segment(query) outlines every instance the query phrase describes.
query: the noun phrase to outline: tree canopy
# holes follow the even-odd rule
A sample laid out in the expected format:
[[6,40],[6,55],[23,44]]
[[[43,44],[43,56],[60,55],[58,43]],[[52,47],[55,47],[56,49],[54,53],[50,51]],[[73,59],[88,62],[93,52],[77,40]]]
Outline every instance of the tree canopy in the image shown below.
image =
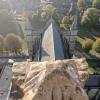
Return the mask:
[[91,27],[92,25],[92,27],[99,23],[99,19],[98,14],[99,16],[98,10],[95,8],[88,8],[84,13],[82,17],[81,23],[82,25],[87,27],[87,26]]
[[77,3],[78,8],[83,7],[81,8],[85,8],[85,4],[86,0],[78,0]]
[[64,16],[62,20],[60,25],[61,29],[62,29],[66,30],[70,28],[70,24],[71,25],[73,21],[73,17],[69,16]]
[[95,8],[100,9],[100,0],[93,0],[93,2],[92,6]]
[[80,11],[91,7],[92,5],[92,0],[77,0],[77,5]]
[[93,42],[94,41],[88,38],[86,38],[82,43],[82,47],[85,52],[89,52],[92,48]]
[[5,38],[5,45],[7,50],[11,52],[16,53],[16,54],[20,52],[20,49],[22,49],[22,46],[20,41],[17,35],[13,34],[8,34]]
[[43,7],[43,11],[46,12],[47,16],[50,17],[56,17],[57,15],[57,10],[52,4],[48,4],[44,6]]
[[97,38],[93,45],[93,49],[98,53],[100,53],[100,38]]

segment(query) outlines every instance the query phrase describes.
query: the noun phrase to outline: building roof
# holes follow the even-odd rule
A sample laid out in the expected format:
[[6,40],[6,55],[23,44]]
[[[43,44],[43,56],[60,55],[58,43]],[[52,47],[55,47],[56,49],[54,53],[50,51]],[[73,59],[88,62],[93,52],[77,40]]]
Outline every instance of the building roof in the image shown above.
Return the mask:
[[100,75],[90,75],[90,76],[86,83],[85,87],[88,88],[88,87],[91,88],[100,88]]
[[92,76],[91,74],[85,85],[85,89],[89,98],[89,100],[100,100],[100,75],[97,75],[93,74]]
[[0,100],[8,100],[9,98],[11,87],[12,85],[11,81],[12,83],[12,70],[10,66],[8,64],[4,63],[0,63],[0,69],[2,66],[2,70],[0,74]]
[[41,57],[41,61],[50,60],[59,60],[57,59],[61,60],[64,59],[63,45],[62,44],[60,33],[56,24],[54,20],[52,19],[51,18],[50,23],[46,30],[45,30],[42,42],[42,46]]

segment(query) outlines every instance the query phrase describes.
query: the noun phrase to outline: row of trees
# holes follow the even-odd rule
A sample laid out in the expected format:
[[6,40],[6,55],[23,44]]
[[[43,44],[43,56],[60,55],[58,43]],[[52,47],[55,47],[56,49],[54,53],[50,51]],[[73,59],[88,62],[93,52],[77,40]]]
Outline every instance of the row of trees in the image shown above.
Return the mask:
[[73,16],[69,16],[65,15],[66,16],[60,16],[60,14],[57,10],[55,6],[51,4],[48,4],[44,6],[42,10],[43,10],[42,15],[43,18],[48,20],[50,17],[53,17],[58,24],[59,27],[60,25],[61,30],[65,31],[69,29],[71,24],[72,24],[73,20]]
[[18,36],[14,34],[9,34],[5,37],[4,38],[1,34],[0,37],[0,53],[3,54],[6,52],[9,52],[9,54],[13,53],[14,54],[20,54],[21,52],[22,46],[21,42],[21,38]]
[[69,29],[71,24],[72,24],[73,20],[73,17],[71,16],[67,16],[67,11],[65,16],[61,14],[60,13],[56,7],[52,4],[46,3],[48,4],[43,5],[42,8],[37,12],[39,13],[36,13],[29,17],[29,18],[31,21],[32,26],[36,29],[36,28],[41,29],[41,26],[44,27],[49,18],[50,20],[51,16],[54,20],[55,18],[55,20],[58,25],[59,27],[60,25],[61,30],[64,31],[68,30]]

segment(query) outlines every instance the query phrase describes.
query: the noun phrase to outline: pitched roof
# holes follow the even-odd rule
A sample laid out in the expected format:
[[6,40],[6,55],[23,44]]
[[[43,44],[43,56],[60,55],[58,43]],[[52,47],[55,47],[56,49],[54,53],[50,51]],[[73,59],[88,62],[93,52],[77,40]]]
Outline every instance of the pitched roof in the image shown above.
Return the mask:
[[51,18],[50,23],[46,30],[45,30],[42,42],[42,49],[41,54],[42,52],[41,57],[41,61],[50,60],[60,60],[64,59],[64,55],[62,41],[61,40],[60,33],[54,20],[52,19]]

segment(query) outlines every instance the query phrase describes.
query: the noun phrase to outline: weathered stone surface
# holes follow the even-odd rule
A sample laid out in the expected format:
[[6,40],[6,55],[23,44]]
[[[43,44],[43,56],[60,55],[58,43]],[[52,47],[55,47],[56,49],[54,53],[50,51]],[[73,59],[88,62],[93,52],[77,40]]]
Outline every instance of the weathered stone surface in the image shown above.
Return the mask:
[[[25,66],[29,68],[28,71],[28,73],[26,75],[25,82],[20,86],[24,92],[25,94],[23,98],[23,100],[88,100],[88,98],[85,92],[82,88],[83,84],[84,86],[84,82],[88,77],[88,66],[84,59],[71,59],[73,60],[53,61],[49,61],[44,62],[32,63],[28,64],[28,66]],[[20,66],[19,67],[20,69]]]
[[15,82],[15,84],[20,86],[24,81],[25,80],[26,72],[27,70],[25,69],[28,69],[29,64],[28,66],[29,63],[27,62],[17,62],[15,63],[14,63],[12,68],[13,76],[13,82]]
[[79,77],[80,80],[82,85],[84,86],[85,82],[89,76],[88,64],[87,63],[85,58],[81,58],[83,59],[77,59],[75,60],[74,58],[74,61],[76,65],[78,71]]

